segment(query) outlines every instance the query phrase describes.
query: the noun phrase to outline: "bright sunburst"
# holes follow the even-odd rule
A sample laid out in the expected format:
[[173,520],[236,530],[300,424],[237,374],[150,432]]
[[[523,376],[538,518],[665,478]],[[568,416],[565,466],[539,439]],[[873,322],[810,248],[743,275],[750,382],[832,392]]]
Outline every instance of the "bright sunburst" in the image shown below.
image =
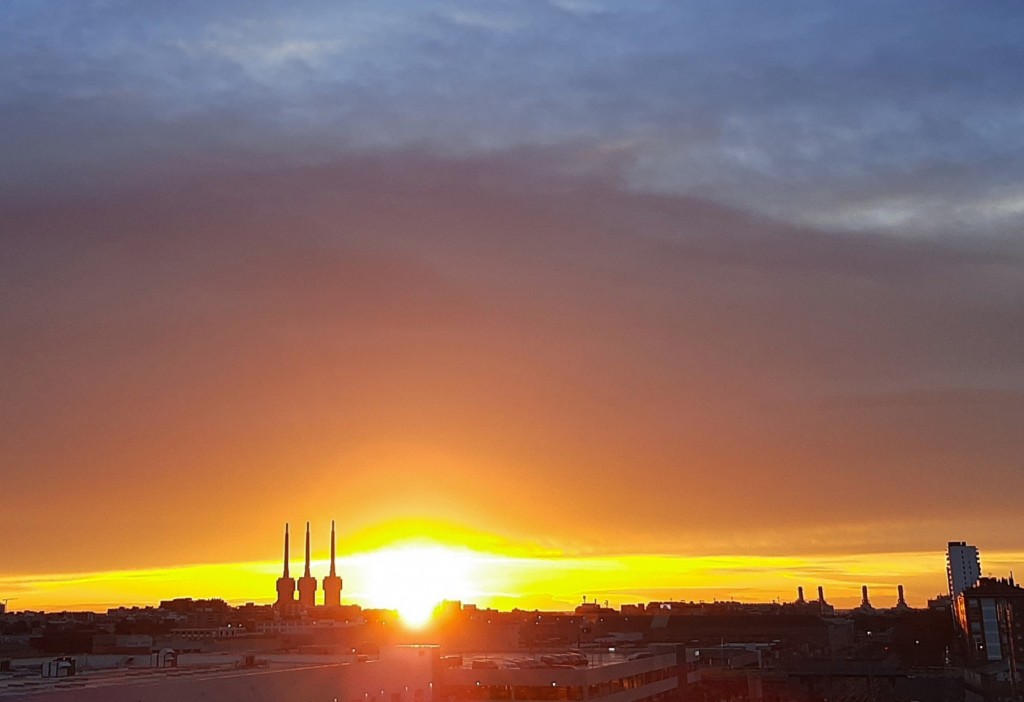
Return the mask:
[[382,549],[356,557],[365,579],[367,602],[370,606],[397,610],[404,622],[411,626],[419,627],[427,623],[436,607],[442,600],[459,599],[472,599],[479,594],[476,563],[472,552],[433,544],[403,544]]

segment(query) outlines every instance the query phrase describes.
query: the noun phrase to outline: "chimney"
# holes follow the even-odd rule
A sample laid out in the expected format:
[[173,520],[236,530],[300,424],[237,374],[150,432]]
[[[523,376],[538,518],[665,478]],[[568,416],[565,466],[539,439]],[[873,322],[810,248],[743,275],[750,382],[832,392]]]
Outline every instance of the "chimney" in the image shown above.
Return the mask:
[[804,595],[804,591],[801,585],[798,589],[798,593],[797,604],[804,604],[805,602]]
[[310,524],[308,521],[306,525],[305,544],[305,564],[304,577],[311,577],[310,566]]
[[336,556],[335,545],[335,521],[332,519],[330,550],[330,570],[329,577],[336,577],[336,571],[335,560]]
[[295,582],[290,576],[289,567],[289,527],[286,522],[284,542],[284,552],[283,573],[281,578],[277,579],[276,586],[277,597],[274,605],[280,609],[294,602]]
[[817,591],[818,589],[818,602],[821,604],[825,604],[826,600],[824,594],[823,586],[818,586]]
[[898,598],[897,607],[903,607],[907,606],[905,601],[904,592],[904,587],[901,583],[898,587]]
[[861,607],[867,609],[871,608],[871,607],[868,595],[868,586],[864,585],[862,588],[862,600]]
[[340,596],[343,584],[342,580],[337,574],[335,560],[336,556],[335,543],[335,523],[332,519],[331,534],[331,552],[330,573],[327,577],[323,578],[322,588],[324,592],[324,604],[328,607],[340,607]]
[[286,522],[284,541],[284,551],[283,578],[289,578],[289,526]]
[[299,595],[299,603],[305,608],[310,609],[315,606],[315,599],[317,587],[316,579],[311,576],[310,567],[310,523],[307,521],[306,528],[305,551],[305,568],[303,577],[298,579],[297,584]]

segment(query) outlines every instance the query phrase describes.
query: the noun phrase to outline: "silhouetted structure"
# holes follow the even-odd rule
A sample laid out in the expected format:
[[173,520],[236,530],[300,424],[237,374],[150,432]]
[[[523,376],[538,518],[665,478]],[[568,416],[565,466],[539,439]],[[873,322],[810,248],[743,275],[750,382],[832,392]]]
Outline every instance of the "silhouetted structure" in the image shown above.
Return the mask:
[[308,521],[306,525],[305,542],[305,560],[304,575],[299,579],[297,583],[299,604],[305,608],[311,608],[315,607],[316,602],[317,580],[311,576],[310,524]]
[[286,523],[284,542],[284,552],[283,575],[276,582],[277,598],[275,603],[275,607],[282,609],[295,602],[295,592],[296,584],[294,579],[289,576],[289,527]]
[[875,611],[874,607],[870,603],[868,591],[868,586],[864,585],[862,588],[862,600],[859,606],[853,610],[856,613],[861,613],[865,614],[872,613]]
[[[313,610],[317,605],[318,580],[311,574],[311,536],[310,523],[306,522],[303,575],[296,580],[290,577],[289,566],[289,525],[285,524],[284,564],[282,577],[276,581],[277,596],[274,607],[281,613],[289,617],[302,616],[302,610]],[[336,609],[341,607],[340,598],[343,582],[337,574],[336,565],[336,538],[335,523],[332,519],[331,532],[331,545],[330,574],[323,578],[324,605]]]
[[343,584],[342,578],[337,575],[335,561],[336,557],[335,546],[335,523],[332,519],[330,550],[331,548],[330,563],[330,574],[323,579],[324,604],[328,607],[340,607],[340,595],[342,590]]
[[898,599],[895,608],[896,611],[906,611],[910,609],[905,600],[904,586],[901,583],[898,587]]
[[818,595],[817,604],[819,613],[823,615],[831,615],[835,613],[834,607],[826,601],[823,586],[817,586]]

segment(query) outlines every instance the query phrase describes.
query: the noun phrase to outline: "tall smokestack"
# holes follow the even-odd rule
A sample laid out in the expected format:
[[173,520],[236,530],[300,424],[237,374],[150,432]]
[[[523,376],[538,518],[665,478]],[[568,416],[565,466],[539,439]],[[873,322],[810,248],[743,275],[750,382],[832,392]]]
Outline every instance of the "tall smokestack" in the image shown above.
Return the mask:
[[289,578],[289,526],[286,522],[286,526],[284,540],[284,551],[283,578]]
[[823,586],[818,586],[817,590],[818,592],[818,602],[821,604],[825,604],[825,599]]
[[284,539],[284,553],[283,572],[282,577],[277,580],[276,585],[277,598],[274,605],[279,608],[285,608],[294,601],[296,581],[290,577],[289,560],[289,525],[286,523]]
[[340,607],[340,596],[343,584],[342,580],[337,574],[335,560],[336,556],[335,541],[335,523],[332,519],[331,536],[331,551],[330,574],[323,579],[324,603],[327,607]]
[[871,607],[868,594],[868,586],[864,585],[862,587],[862,600],[861,607],[865,609],[870,609]]
[[804,595],[804,591],[802,586],[801,586],[799,587],[798,588],[798,597],[797,602],[801,604],[805,603]]
[[894,610],[901,612],[904,612],[910,609],[905,600],[904,586],[899,584],[897,589],[898,593],[898,600]]
[[306,525],[305,548],[305,567],[303,577],[298,579],[297,584],[299,595],[299,603],[305,608],[310,609],[315,606],[315,602],[317,586],[316,579],[311,576],[311,566],[310,561],[311,557],[310,540],[310,524],[308,521]]
[[304,577],[311,577],[310,566],[310,524],[308,521],[306,525],[305,544],[305,564]]
[[335,546],[335,521],[332,520],[330,550],[330,570],[329,577],[336,577],[336,572],[335,559],[336,555]]

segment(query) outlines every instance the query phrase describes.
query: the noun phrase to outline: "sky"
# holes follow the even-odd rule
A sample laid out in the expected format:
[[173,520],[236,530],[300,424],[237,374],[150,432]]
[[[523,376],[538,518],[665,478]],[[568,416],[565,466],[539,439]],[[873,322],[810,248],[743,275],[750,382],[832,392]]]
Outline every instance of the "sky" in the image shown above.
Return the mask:
[[[30,605],[108,602],[101,593],[72,588],[48,595],[47,582],[127,582],[122,573],[177,573],[182,585],[153,585],[140,599],[186,594],[190,570],[277,562],[282,523],[339,521],[339,552],[349,559],[412,537],[515,559],[589,559],[591,576],[533,581],[539,594],[566,597],[602,587],[631,598],[668,585],[652,573],[680,572],[673,584],[710,597],[756,586],[743,562],[781,589],[793,583],[763,575],[788,558],[849,588],[880,564],[906,563],[923,588],[942,589],[944,544],[966,538],[998,558],[999,571],[1023,563],[1024,415],[1024,10],[1018,2],[703,2],[563,0],[412,2],[155,2],[11,0],[0,6],[0,463],[0,584]],[[635,586],[592,574],[639,557]],[[687,577],[686,563],[719,558],[735,565]]]

